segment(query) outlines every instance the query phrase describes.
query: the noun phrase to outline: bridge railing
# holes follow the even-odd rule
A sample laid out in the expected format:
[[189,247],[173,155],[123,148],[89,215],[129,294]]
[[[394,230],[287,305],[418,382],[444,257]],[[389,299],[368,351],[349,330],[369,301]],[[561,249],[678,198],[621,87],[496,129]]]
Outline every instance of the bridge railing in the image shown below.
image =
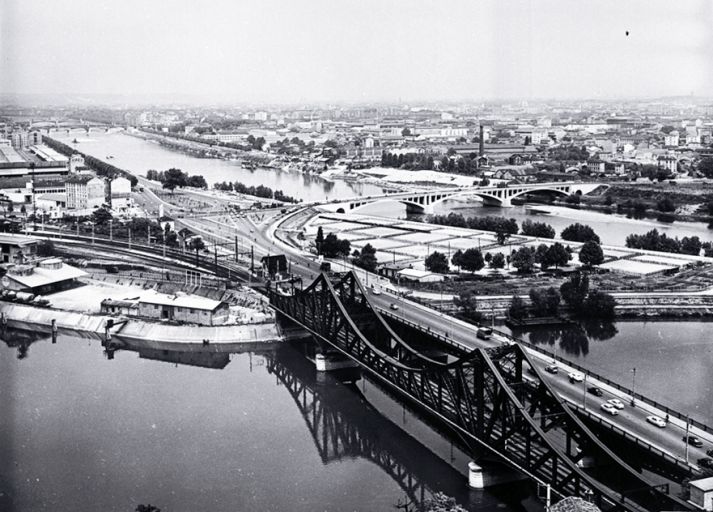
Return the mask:
[[[577,370],[630,396],[635,399],[654,407],[667,415],[688,423],[706,433],[713,434],[713,427],[691,417],[665,404],[650,398],[580,365],[569,360],[542,347],[532,343],[524,339],[516,337],[506,332],[499,329],[493,329],[493,333],[514,342],[518,343],[552,359],[560,362]],[[388,315],[416,328],[423,330],[418,324],[411,322],[396,315]],[[452,346],[461,346],[451,340],[445,338],[435,333],[431,332],[432,335],[442,338]],[[416,298],[409,297],[408,299],[428,307],[433,307],[432,305],[428,305]],[[440,308],[434,308],[440,311]]]

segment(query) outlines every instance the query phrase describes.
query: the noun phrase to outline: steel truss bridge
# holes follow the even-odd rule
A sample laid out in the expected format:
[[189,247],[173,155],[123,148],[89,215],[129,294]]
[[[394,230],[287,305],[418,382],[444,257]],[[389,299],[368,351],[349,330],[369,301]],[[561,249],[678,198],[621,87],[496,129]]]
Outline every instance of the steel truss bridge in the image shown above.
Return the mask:
[[692,505],[670,493],[667,487],[655,485],[618,456],[593,434],[543,378],[538,368],[519,344],[489,349],[478,348],[459,356],[448,354],[432,355],[432,348],[444,346],[435,337],[420,345],[400,338],[371,303],[356,275],[349,272],[333,282],[323,273],[304,290],[287,293],[276,287],[267,290],[272,307],[285,318],[308,330],[324,349],[330,347],[349,357],[403,397],[459,433],[473,448],[480,446],[539,483],[549,485],[557,495],[590,498],[603,509],[629,511],[692,510]]

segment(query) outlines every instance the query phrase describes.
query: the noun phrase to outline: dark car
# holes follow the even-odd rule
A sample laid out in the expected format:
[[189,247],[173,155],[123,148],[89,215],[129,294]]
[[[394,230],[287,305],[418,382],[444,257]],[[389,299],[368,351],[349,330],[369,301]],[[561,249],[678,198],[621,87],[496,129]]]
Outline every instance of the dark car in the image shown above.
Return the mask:
[[687,436],[684,436],[682,439],[688,443],[690,445],[699,448],[703,446],[703,443],[698,437],[691,435]]
[[603,396],[603,392],[601,388],[594,386],[590,386],[592,387],[588,387],[587,391],[591,394],[595,395],[595,396],[599,397]]
[[703,457],[705,458],[699,458],[697,462],[699,466],[709,469],[713,469],[713,458],[707,457]]

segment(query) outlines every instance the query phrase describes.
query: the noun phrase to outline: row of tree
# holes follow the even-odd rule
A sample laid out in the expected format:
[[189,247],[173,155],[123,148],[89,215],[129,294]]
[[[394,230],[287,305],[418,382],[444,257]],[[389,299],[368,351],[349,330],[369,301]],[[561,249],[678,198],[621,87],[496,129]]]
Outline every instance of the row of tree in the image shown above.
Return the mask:
[[[548,223],[525,220],[520,229],[515,219],[495,216],[473,217],[465,217],[461,214],[452,212],[446,215],[434,215],[429,218],[429,222],[435,224],[501,233],[507,236],[516,234],[519,232],[523,235],[551,239],[555,237],[555,229]],[[561,238],[568,241],[583,242],[591,241],[600,242],[599,237],[590,226],[576,223],[565,228],[561,233]]]
[[531,315],[537,317],[558,316],[560,303],[563,300],[572,313],[578,316],[585,316],[589,318],[606,319],[613,319],[615,315],[616,300],[610,294],[594,289],[590,289],[589,278],[586,273],[577,272],[561,285],[559,290],[553,287],[536,289],[530,289],[529,296],[531,304],[529,308],[524,300],[516,294],[512,298],[508,313],[511,318],[521,320]]
[[655,229],[641,235],[633,234],[626,237],[626,246],[630,248],[640,249],[673,253],[680,253],[694,255],[699,255],[702,248],[706,250],[706,254],[710,253],[711,243],[702,243],[698,236],[685,237],[681,238],[668,236],[664,233],[660,233]]
[[424,153],[404,153],[398,154],[387,152],[382,153],[381,164],[382,167],[402,168],[413,170],[418,170],[422,169],[431,170],[434,168],[434,159],[430,154]]
[[74,154],[80,155],[84,160],[86,166],[95,171],[97,175],[111,179],[121,176],[129,180],[133,188],[138,184],[138,178],[127,171],[105,162],[94,157],[83,153],[67,145],[48,136],[43,136],[43,143],[65,156],[70,157]]
[[214,183],[213,187],[217,190],[228,191],[234,191],[240,194],[248,195],[258,197],[273,199],[285,202],[298,203],[299,200],[288,195],[284,194],[282,190],[276,190],[274,191],[269,187],[263,185],[253,186],[248,186],[238,181],[234,182],[220,182]]
[[165,171],[148,170],[146,174],[148,180],[161,182],[163,188],[172,191],[179,188],[189,187],[203,189],[207,189],[207,183],[202,175],[190,175],[177,168],[171,168]]

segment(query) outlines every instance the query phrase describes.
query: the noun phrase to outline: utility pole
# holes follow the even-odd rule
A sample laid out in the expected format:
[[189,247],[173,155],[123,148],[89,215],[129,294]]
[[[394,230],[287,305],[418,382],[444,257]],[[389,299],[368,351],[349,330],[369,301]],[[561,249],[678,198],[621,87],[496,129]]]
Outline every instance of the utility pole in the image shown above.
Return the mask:
[[36,204],[35,181],[35,163],[31,161],[29,166],[31,174],[32,182],[32,192],[33,214],[33,231],[37,231],[37,213]]
[[584,372],[583,389],[583,408],[586,409],[586,404],[587,380],[588,374]]
[[113,241],[113,219],[110,219],[109,222],[109,229],[110,241]]
[[214,243],[214,270],[216,273],[217,275],[218,267],[218,262],[217,247],[217,243],[218,242]]
[[131,248],[131,229],[129,226],[128,231],[128,245],[129,251]]
[[634,366],[632,369],[633,376],[632,377],[632,389],[631,406],[635,408],[635,397],[636,373],[636,369]]
[[684,439],[685,441],[685,458],[687,464],[689,460],[689,441],[690,421],[688,415],[686,418],[686,434]]
[[238,239],[237,234],[234,238],[235,252],[235,262],[238,262],[239,260],[239,252]]

